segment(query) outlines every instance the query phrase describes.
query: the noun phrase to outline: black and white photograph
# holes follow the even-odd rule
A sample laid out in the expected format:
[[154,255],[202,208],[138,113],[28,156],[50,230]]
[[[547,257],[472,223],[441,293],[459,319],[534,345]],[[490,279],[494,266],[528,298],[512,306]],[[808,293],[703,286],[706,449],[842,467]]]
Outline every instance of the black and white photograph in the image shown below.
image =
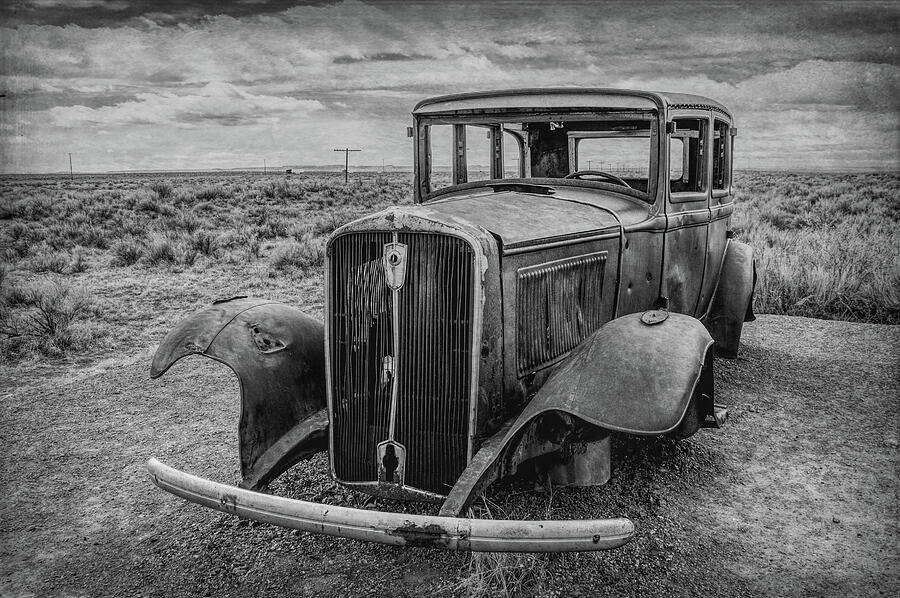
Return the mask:
[[900,3],[895,1],[279,0],[9,0],[0,5],[0,446],[0,597],[175,597],[863,597],[900,595]]

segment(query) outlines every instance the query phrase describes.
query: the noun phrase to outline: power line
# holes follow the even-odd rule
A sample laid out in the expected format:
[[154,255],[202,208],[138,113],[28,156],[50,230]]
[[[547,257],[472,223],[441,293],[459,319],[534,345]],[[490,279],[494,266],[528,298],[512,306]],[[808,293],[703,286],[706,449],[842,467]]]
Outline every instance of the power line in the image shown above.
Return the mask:
[[345,152],[345,167],[344,171],[345,175],[345,186],[348,182],[349,164],[349,153],[354,152],[363,151],[360,149],[355,149],[346,148],[342,149],[335,149],[332,151],[339,152]]

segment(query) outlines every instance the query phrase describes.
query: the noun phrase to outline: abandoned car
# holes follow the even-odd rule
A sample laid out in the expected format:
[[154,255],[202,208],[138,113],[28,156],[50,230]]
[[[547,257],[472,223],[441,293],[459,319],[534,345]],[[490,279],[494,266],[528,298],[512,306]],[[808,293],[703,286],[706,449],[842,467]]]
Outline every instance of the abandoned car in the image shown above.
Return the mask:
[[[571,88],[470,93],[424,100],[413,110],[414,205],[393,207],[342,226],[327,240],[325,324],[281,303],[245,298],[223,300],[186,318],[165,337],[153,359],[150,376],[157,378],[182,357],[197,353],[227,364],[239,377],[242,409],[239,427],[241,488],[201,479],[151,459],[147,466],[154,482],[173,494],[224,512],[307,531],[388,543],[483,551],[557,551],[611,549],[628,542],[635,528],[626,518],[567,521],[515,521],[466,518],[471,503],[493,480],[520,471],[536,471],[556,485],[603,485],[610,477],[610,433],[688,437],[700,428],[721,426],[727,413],[713,398],[713,357],[735,357],[744,321],[753,320],[754,261],[750,246],[731,240],[733,119],[727,109],[712,99],[686,94]],[[327,449],[332,478],[348,487],[379,497],[440,502],[437,516],[354,509],[278,497],[258,491],[294,464]]]

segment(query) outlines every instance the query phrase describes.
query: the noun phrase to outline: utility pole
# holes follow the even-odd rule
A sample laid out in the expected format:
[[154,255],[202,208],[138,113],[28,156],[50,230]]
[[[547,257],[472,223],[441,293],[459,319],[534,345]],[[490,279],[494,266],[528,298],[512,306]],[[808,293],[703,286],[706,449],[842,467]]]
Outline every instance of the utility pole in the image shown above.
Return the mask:
[[73,180],[74,178],[72,164],[72,154],[68,153],[69,162],[70,166],[70,179]]
[[382,172],[385,172],[385,160],[386,159],[382,158]]
[[591,168],[592,162],[593,161],[589,159],[588,161],[587,159],[588,165],[588,170],[592,169]]
[[359,149],[355,149],[346,148],[342,149],[335,149],[332,151],[339,152],[345,152],[345,167],[344,171],[345,175],[345,186],[348,182],[349,164],[349,153],[354,152],[363,151]]
[[267,166],[265,158],[264,161],[264,175],[268,174],[267,173]]

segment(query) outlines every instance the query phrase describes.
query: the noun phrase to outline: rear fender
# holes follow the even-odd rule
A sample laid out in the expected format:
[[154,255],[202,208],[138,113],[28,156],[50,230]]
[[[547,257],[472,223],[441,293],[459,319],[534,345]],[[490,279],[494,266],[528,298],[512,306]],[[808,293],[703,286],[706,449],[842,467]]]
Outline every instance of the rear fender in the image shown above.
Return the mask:
[[[567,360],[557,367],[519,416],[485,441],[446,499],[440,513],[445,516],[463,514],[478,494],[497,478],[515,470],[516,461],[563,448],[567,440],[593,437],[600,429],[647,435],[672,434],[683,438],[694,433],[713,412],[712,339],[702,323],[690,316],[662,311],[625,315],[604,325],[574,350]],[[554,426],[569,438],[539,432],[547,417],[572,424]]]
[[729,358],[737,357],[743,322],[756,320],[752,308],[753,297],[756,284],[756,267],[752,248],[744,243],[729,241],[724,257],[719,280],[709,311],[704,320],[706,326],[715,342],[716,357]]
[[258,299],[236,298],[216,303],[189,316],[180,322],[163,340],[153,357],[150,374],[152,379],[161,376],[177,361],[188,355],[202,355],[223,363],[234,371],[240,382],[241,406],[239,434],[242,486],[254,489],[262,488],[296,462],[325,448],[328,423],[325,396],[324,325],[290,306]]

